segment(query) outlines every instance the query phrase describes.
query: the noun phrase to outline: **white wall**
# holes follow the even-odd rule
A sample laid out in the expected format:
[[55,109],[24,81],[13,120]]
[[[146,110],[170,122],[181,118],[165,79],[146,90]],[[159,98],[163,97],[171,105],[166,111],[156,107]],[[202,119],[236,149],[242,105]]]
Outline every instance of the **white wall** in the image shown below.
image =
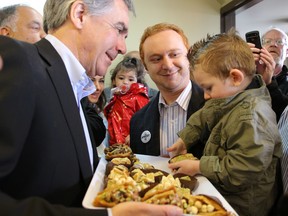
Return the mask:
[[[270,27],[277,27],[281,29],[288,34],[288,11],[287,13],[288,5],[288,0],[266,0],[260,2],[244,11],[237,14],[236,17],[236,27],[239,32],[244,39],[245,33],[249,31],[258,30],[261,35],[267,31]],[[285,65],[288,65],[288,58],[286,58]]]
[[[222,3],[217,0],[134,0],[136,11],[136,18],[131,15],[129,35],[127,39],[127,51],[138,50],[138,48],[140,39],[143,32],[146,27],[161,22],[166,22],[173,23],[181,27],[185,32],[190,41],[190,44],[206,36],[206,33],[215,34],[220,32],[220,8]],[[46,0],[0,0],[0,7],[17,3],[26,3],[38,10],[43,15],[43,6]],[[105,85],[110,86],[110,70],[123,58],[120,55],[114,62],[108,70],[105,80]],[[151,80],[147,75],[146,80],[150,86],[156,88],[155,84]]]
[[236,28],[244,38],[245,33],[249,31],[256,30],[260,31],[261,36],[269,27],[274,26],[280,28],[286,32],[288,32],[288,11],[287,13],[288,5],[288,0],[264,0],[246,10],[241,12],[236,15]]
[[46,0],[1,0],[0,3],[0,7],[2,7],[15,4],[22,3],[20,4],[25,4],[29,5],[34,8],[40,13],[43,14],[43,7]]

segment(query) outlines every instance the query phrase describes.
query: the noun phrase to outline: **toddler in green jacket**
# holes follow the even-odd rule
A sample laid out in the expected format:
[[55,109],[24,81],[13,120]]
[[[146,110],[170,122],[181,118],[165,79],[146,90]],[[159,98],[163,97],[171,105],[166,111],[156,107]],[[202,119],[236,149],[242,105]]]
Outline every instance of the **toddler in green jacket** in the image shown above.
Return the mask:
[[192,176],[200,174],[208,178],[211,182],[233,207],[239,215],[248,215],[252,216],[267,215],[275,202],[277,194],[276,167],[281,155],[281,141],[276,122],[276,117],[271,107],[271,101],[269,93],[260,75],[256,75],[256,70],[253,55],[248,45],[235,31],[231,30],[227,33],[211,36],[196,43],[191,48],[188,55],[191,66],[191,73],[197,84],[203,88],[206,101],[205,106],[190,117],[185,128],[178,133],[179,139],[167,150],[171,157],[180,154],[186,153],[189,148],[200,140],[205,144],[203,155],[199,160],[185,160],[167,165],[176,173],[184,173]]

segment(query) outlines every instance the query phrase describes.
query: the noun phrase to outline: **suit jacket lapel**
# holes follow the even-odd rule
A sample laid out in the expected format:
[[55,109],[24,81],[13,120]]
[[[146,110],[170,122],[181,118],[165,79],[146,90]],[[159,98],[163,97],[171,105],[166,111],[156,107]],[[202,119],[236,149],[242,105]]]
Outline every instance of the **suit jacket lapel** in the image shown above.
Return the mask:
[[36,44],[40,54],[50,66],[47,66],[47,70],[58,94],[58,97],[63,109],[63,114],[65,117],[68,126],[71,132],[71,136],[73,137],[75,148],[78,154],[78,159],[80,168],[81,168],[84,179],[91,178],[92,172],[85,136],[78,108],[73,91],[64,63],[59,55],[50,43],[47,40],[43,39]]
[[191,98],[189,102],[187,114],[187,120],[189,119],[192,114],[201,108],[204,104],[205,103],[204,94],[203,90],[198,86],[195,82],[191,81],[192,83],[192,93]]
[[[158,107],[160,93],[158,91],[158,94],[152,99],[151,104],[148,108],[146,112],[147,113],[149,113],[149,117],[145,119],[142,120],[148,122],[143,124],[146,125],[148,125],[148,127],[144,129],[150,131],[153,136],[150,141],[146,146],[146,153],[148,154],[155,155],[160,155],[160,115]],[[153,119],[153,121],[150,120]]]

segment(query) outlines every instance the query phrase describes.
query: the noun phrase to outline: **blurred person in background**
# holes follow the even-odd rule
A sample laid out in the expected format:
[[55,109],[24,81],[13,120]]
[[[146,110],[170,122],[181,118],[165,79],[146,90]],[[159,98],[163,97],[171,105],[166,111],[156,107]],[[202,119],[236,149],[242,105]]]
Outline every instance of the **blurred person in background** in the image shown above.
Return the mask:
[[[148,96],[150,100],[155,96],[157,95],[158,91],[158,90],[155,89],[150,87],[149,86],[145,80],[144,78],[143,81],[142,81],[144,85],[148,88]],[[127,52],[124,56],[123,59],[127,57],[136,58],[140,60],[142,63],[142,61],[140,57],[139,51],[135,50]],[[111,87],[106,87],[104,90],[105,95],[109,102],[112,97],[111,92]],[[147,73],[147,71],[146,71],[144,66],[143,65],[145,72],[144,77]]]
[[104,115],[103,112],[105,106],[107,101],[105,95],[103,91],[104,89],[104,85],[105,77],[96,75],[95,77],[90,77],[94,84],[96,89],[95,92],[94,92],[81,100],[82,105],[88,116],[87,120],[91,127],[93,128],[92,131],[95,141],[95,143],[97,147],[98,156],[101,157],[104,155],[104,151],[105,147],[108,147],[108,143],[107,124],[107,120]]
[[[159,91],[155,89],[150,87],[149,86],[145,80],[144,79],[144,83],[143,83],[148,89],[148,95],[150,100],[155,96],[156,96],[158,92]],[[135,50],[128,52],[124,55],[124,59],[126,57],[133,57],[138,59],[141,60],[142,63],[142,61],[140,55],[139,51]],[[147,72],[147,70],[145,74],[146,76]],[[144,68],[145,70],[145,67]]]
[[30,43],[34,43],[38,41],[46,35],[43,29],[43,24],[42,15],[38,11],[31,7],[23,4],[14,4],[16,5],[7,6],[0,9],[0,35],[8,36],[12,38]]
[[262,36],[262,49],[255,48],[254,44],[249,44],[250,47],[253,53],[257,68],[257,73],[261,74],[264,80],[269,91],[270,95],[272,99],[272,108],[277,116],[277,121],[279,121],[281,114],[288,104],[288,70],[286,65],[284,65],[285,59],[287,58],[288,42],[288,37],[286,33],[282,30],[280,28],[272,27],[265,32]]
[[148,91],[147,87],[143,84],[144,82],[144,76],[146,72],[143,64],[140,59],[132,57],[125,57],[122,61],[118,63],[113,71],[111,78],[112,87],[111,92],[114,94],[110,101],[104,109],[104,113],[106,117],[108,122],[109,142],[110,145],[117,144],[125,144],[130,145],[130,120],[134,113],[136,112],[144,106],[149,102]]

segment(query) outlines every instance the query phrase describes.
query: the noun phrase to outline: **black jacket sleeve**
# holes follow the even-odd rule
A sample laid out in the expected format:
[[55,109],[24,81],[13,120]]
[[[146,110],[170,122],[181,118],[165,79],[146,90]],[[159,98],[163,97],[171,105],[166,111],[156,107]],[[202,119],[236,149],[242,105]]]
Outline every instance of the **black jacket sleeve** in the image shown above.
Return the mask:
[[273,110],[276,114],[277,118],[277,122],[278,122],[280,118],[282,113],[288,104],[288,96],[287,96],[281,92],[281,91],[278,87],[277,80],[276,82],[275,78],[272,78],[272,82],[268,85],[267,86],[267,90],[268,88],[271,97],[272,103],[272,108]]
[[99,146],[101,144],[105,137],[106,133],[106,128],[103,121],[102,117],[100,117],[93,106],[90,106],[87,96],[81,100],[81,103],[86,116],[86,119],[88,126],[91,138],[92,139],[94,139],[96,147],[97,146]]

